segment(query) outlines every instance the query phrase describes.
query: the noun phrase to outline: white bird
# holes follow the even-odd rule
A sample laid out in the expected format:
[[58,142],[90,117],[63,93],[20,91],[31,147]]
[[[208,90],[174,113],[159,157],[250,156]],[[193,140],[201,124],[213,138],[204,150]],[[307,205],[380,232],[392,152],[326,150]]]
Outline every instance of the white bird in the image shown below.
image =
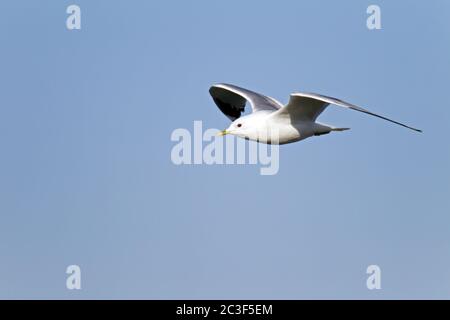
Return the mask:
[[[312,136],[317,136],[327,134],[333,131],[344,131],[350,128],[337,128],[316,122],[316,120],[329,104],[332,104],[372,115],[418,132],[422,131],[374,113],[354,105],[332,97],[311,93],[294,93],[290,95],[289,103],[285,105],[270,97],[230,84],[216,84],[211,87],[209,91],[214,101],[219,108],[232,122],[228,129],[220,131],[219,135],[231,134],[247,139],[270,144],[286,144],[302,140]],[[252,113],[241,117],[247,101],[251,104]]]

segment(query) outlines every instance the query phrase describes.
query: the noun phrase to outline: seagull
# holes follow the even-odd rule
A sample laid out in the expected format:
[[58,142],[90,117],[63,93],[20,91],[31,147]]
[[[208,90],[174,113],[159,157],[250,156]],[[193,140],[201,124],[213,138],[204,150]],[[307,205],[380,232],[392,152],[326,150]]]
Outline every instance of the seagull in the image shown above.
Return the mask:
[[[374,113],[357,106],[332,97],[313,93],[305,93],[297,92],[291,94],[288,104],[284,105],[275,99],[234,85],[221,83],[211,86],[209,92],[218,107],[232,122],[228,129],[220,131],[218,135],[222,136],[228,134],[234,135],[242,138],[268,144],[286,144],[302,140],[310,137],[348,130],[349,128],[333,127],[315,121],[319,115],[331,104],[365,113],[388,121],[418,132],[422,131]],[[252,113],[242,116],[248,101],[250,105]]]

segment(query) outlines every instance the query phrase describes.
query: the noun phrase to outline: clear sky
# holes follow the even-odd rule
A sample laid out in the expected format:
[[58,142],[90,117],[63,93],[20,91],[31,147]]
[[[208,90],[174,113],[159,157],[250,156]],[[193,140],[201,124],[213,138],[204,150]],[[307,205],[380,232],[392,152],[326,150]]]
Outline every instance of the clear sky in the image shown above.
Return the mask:
[[[450,2],[446,1],[131,1],[11,1],[0,1],[0,153],[0,298],[157,298],[242,298],[289,299],[320,298],[450,298],[450,150],[449,145],[450,101]],[[226,81],[270,95],[285,103],[292,91],[312,91],[340,98],[425,130],[422,135],[367,115],[333,106],[320,117],[320,121],[352,130],[314,138],[280,147],[280,171],[275,176],[261,176],[257,165],[175,166],[170,159],[172,130],[179,128],[193,129],[194,120],[202,120],[205,128],[226,128],[229,122],[209,98],[209,85]],[[373,263],[382,268],[382,290],[366,289],[366,268]],[[66,289],[66,266],[78,264],[82,271],[82,290]],[[381,6],[382,29],[370,31],[366,26],[366,9],[371,3]],[[66,29],[66,7],[74,3],[82,8],[81,30]]]

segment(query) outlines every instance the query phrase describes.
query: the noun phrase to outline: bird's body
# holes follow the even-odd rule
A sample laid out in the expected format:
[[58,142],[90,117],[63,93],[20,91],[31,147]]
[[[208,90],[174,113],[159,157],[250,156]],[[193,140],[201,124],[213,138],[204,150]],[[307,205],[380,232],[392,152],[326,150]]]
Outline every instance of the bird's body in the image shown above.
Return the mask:
[[[288,104],[284,105],[272,98],[230,84],[219,84],[210,87],[210,93],[220,110],[233,121],[229,128],[221,132],[221,134],[232,134],[247,139],[270,144],[285,144],[299,141],[314,136],[324,135],[334,131],[341,131],[348,130],[348,128],[337,128],[316,122],[317,118],[329,104],[333,104],[372,115],[419,132],[422,131],[376,114],[364,109],[337,99],[321,95],[309,93],[292,93]],[[251,104],[253,113],[241,117],[247,101]]]
[[[286,119],[275,117],[273,117],[271,112],[263,111],[258,111],[256,112],[240,118],[240,124],[251,127],[251,129],[245,132],[241,132],[240,137],[264,143],[286,144],[299,141],[313,136],[317,136],[330,133],[332,131],[343,131],[344,129],[338,129],[316,122],[300,120],[291,122],[290,119]],[[227,133],[233,134],[233,130],[227,130]]]

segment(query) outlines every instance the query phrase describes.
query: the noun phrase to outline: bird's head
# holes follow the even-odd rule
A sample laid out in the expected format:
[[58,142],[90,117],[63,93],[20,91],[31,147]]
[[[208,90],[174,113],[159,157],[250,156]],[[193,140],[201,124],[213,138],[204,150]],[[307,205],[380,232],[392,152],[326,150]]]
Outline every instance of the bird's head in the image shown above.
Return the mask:
[[244,138],[252,138],[253,134],[255,130],[254,126],[250,123],[249,119],[246,119],[246,117],[241,117],[232,122],[230,126],[226,129],[219,132],[218,135],[223,136],[229,134],[230,134]]

